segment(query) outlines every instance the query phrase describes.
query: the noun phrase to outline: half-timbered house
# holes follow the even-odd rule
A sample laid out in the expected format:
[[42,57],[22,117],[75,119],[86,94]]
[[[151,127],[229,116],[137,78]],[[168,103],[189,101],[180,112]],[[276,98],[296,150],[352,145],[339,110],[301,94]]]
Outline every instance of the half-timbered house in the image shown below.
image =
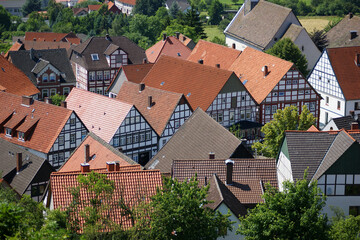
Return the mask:
[[69,157],[71,153],[81,142],[83,138],[87,135],[88,131],[75,112],[65,108],[34,100],[29,97],[24,96],[22,97],[4,92],[0,92],[0,137],[23,148],[40,157],[48,160],[51,165],[56,168],[60,167],[65,160]]
[[146,119],[158,135],[158,149],[159,151],[162,147],[171,137],[186,120],[191,114],[192,110],[189,104],[183,94],[171,92],[147,86],[144,84],[138,84],[130,82],[124,82],[118,94],[117,99],[134,105]]
[[320,120],[320,128],[324,127],[331,119],[349,115],[355,113],[356,115],[360,113],[360,89],[359,85],[360,71],[360,47],[344,47],[340,48],[331,48],[325,49],[309,77],[309,81],[321,95],[323,99],[320,104],[321,109],[319,118]]
[[90,131],[94,133],[111,145],[124,153],[137,162],[143,165],[157,152],[157,135],[148,122],[135,106],[119,100],[113,99],[83,90],[74,88],[66,99],[68,108],[74,110]]
[[107,34],[106,37],[93,37],[81,44],[73,48],[70,54],[70,58],[76,77],[76,84],[77,88],[83,89],[103,95],[106,95],[106,90],[117,71],[121,66],[129,64],[139,64],[143,62],[146,57],[145,51],[127,38],[123,36],[111,37]]

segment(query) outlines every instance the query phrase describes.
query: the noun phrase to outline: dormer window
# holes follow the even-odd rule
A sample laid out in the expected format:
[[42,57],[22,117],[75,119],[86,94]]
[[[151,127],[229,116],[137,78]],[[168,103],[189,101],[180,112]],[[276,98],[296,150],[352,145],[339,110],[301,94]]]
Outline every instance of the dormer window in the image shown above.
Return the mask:
[[42,81],[44,82],[48,82],[48,74],[44,73],[42,76]]
[[18,132],[18,139],[24,141],[24,132]]
[[91,57],[93,61],[98,61],[99,59],[98,54],[91,54]]
[[12,136],[11,133],[12,132],[10,128],[6,128],[5,130],[6,136],[11,137]]
[[50,82],[55,82],[56,78],[56,75],[53,73],[51,73],[50,76]]

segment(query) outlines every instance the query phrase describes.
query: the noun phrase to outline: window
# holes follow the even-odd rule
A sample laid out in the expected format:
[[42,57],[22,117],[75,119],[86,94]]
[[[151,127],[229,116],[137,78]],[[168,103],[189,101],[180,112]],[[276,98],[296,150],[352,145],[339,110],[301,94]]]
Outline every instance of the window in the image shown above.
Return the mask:
[[66,96],[70,93],[70,88],[69,87],[65,87],[63,90],[63,95],[67,95]]
[[231,108],[236,108],[237,106],[237,97],[235,96],[236,97],[231,97]]
[[348,196],[360,196],[360,184],[350,184],[345,186],[345,195]]
[[11,134],[11,129],[10,128],[6,128],[5,132],[6,130],[6,136],[11,136],[9,137],[13,136]]
[[174,122],[174,126],[176,129],[180,127],[180,121],[179,120],[175,120]]
[[50,82],[55,82],[56,78],[56,75],[53,73],[51,73],[50,76]]
[[31,197],[41,196],[44,192],[45,190],[46,184],[43,184],[39,185],[31,186]]
[[284,96],[284,92],[279,92],[279,96]]
[[146,132],[146,141],[149,140],[151,140],[151,131],[147,131],[149,132]]
[[340,101],[337,101],[337,109],[340,110],[341,109],[341,105]]
[[229,116],[230,122],[234,122],[235,116],[235,112],[234,111],[230,111]]
[[245,111],[243,110],[241,110],[240,116],[241,120],[244,120],[245,118]]
[[64,156],[64,152],[60,152],[58,156],[59,156],[59,161],[60,163],[64,161],[65,157]]
[[217,118],[219,123],[222,123],[223,121],[223,114],[222,113],[218,113],[218,118]]
[[167,139],[163,139],[162,141],[162,145],[165,145],[167,141]]
[[44,73],[42,76],[42,81],[44,82],[48,82],[48,74]]
[[103,78],[103,72],[101,71],[97,71],[97,78],[95,79],[100,80],[104,79]]
[[86,136],[87,135],[87,131],[82,131],[81,136],[81,140],[83,140]]
[[132,135],[128,135],[126,139],[126,143],[128,144],[132,144]]
[[140,121],[140,116],[136,116],[135,119],[135,123],[139,123]]
[[119,139],[120,138],[117,137],[113,138],[113,145],[114,147],[118,147],[119,145]]
[[251,119],[251,110],[246,110],[246,119],[249,120]]
[[89,88],[90,92],[95,93],[95,91],[96,93],[95,88],[90,88],[90,90]]
[[123,57],[123,55],[116,55],[115,58],[115,62],[118,63],[122,63]]
[[75,133],[71,133],[70,136],[70,142],[71,144],[76,142],[76,134]]
[[330,97],[326,96],[326,105],[330,104],[329,103],[329,98]]
[[52,88],[54,89],[50,89],[50,96],[56,95],[56,89]]
[[272,114],[275,114],[277,110],[277,105],[272,105]]
[[138,143],[139,141],[139,134],[134,134],[133,137],[133,141],[134,143]]
[[328,112],[325,112],[325,124],[329,123],[328,122]]
[[294,80],[293,79],[292,84],[298,84],[298,80]]
[[24,140],[24,132],[18,132],[18,139],[20,140]]
[[146,141],[145,140],[145,133],[143,132],[144,133],[140,133],[140,142]]
[[128,116],[125,120],[125,124],[127,125],[130,124],[130,118]]
[[356,110],[360,110],[360,106],[359,102],[355,102],[354,105],[354,109]]
[[271,106],[265,106],[265,114],[270,114],[271,108]]
[[70,121],[70,125],[73,126],[76,124],[76,119],[75,118],[71,118]]
[[310,110],[313,111],[315,110],[315,102],[311,102],[310,105]]
[[104,71],[104,79],[110,79],[110,71]]
[[91,54],[91,57],[93,61],[98,61],[99,59],[99,58],[98,54]]
[[91,72],[89,72],[89,80],[95,80],[95,72],[93,71]]
[[126,138],[127,137],[124,136],[120,137],[120,145],[126,145]]
[[64,145],[64,136],[59,136],[58,139],[58,144],[60,145]]
[[286,80],[286,84],[289,85],[293,82],[290,80]]
[[103,95],[103,88],[102,87],[95,89],[97,90],[97,94]]
[[49,93],[48,94],[48,89],[43,89],[42,92],[42,98],[48,97]]
[[305,90],[305,94],[310,94],[310,90]]
[[277,92],[273,92],[272,95],[273,96],[278,96],[278,93]]

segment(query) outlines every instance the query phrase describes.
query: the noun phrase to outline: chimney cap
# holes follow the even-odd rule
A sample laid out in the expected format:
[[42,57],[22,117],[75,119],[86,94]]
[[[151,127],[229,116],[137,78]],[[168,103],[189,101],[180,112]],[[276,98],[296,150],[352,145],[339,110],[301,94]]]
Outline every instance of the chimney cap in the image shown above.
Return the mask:
[[234,166],[234,161],[230,159],[226,159],[228,160],[225,160],[225,164],[233,164]]

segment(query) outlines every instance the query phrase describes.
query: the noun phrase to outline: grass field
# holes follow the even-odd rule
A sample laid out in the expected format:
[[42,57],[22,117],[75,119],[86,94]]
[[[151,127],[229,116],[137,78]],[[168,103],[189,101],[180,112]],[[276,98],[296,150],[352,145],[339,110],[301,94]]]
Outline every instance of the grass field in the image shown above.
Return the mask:
[[219,38],[224,40],[225,38],[225,36],[221,30],[219,30],[217,26],[205,26],[204,30],[208,37],[206,40],[208,41],[212,40],[216,35]]
[[313,31],[315,29],[319,30],[323,30],[327,25],[329,22],[333,17],[331,16],[299,16],[298,18],[301,23],[309,33]]

